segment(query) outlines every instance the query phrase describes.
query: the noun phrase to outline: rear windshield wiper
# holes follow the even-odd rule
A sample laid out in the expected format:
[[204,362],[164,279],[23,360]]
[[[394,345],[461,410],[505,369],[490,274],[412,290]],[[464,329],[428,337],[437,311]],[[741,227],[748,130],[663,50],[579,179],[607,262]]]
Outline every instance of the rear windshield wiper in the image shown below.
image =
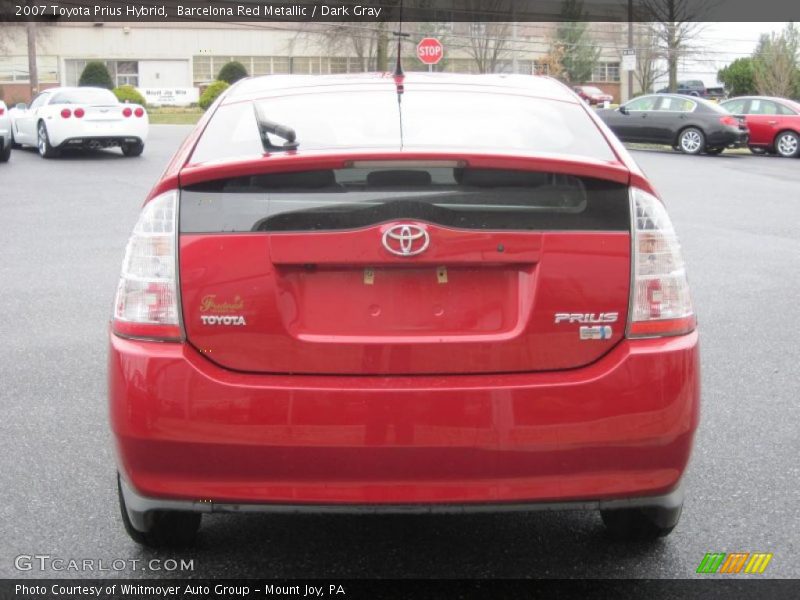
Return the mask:
[[[296,132],[291,127],[276,123],[266,118],[263,111],[263,108],[254,102],[253,106],[260,137],[264,150],[268,152],[273,151],[286,151],[295,150],[299,147],[299,143],[296,139]],[[284,144],[279,146],[272,143],[268,134],[272,134],[284,140]]]

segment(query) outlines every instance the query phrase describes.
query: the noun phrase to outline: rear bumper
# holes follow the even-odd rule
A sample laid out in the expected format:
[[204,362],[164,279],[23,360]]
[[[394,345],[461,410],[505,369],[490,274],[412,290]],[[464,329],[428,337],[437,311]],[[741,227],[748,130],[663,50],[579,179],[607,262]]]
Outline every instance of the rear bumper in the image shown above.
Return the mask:
[[69,138],[63,141],[57,146],[59,149],[80,148],[101,148],[118,147],[125,143],[142,143],[143,141],[140,137],[134,136],[84,136]]
[[571,371],[498,375],[393,377],[257,375],[234,373],[215,366],[188,345],[125,340],[112,335],[109,358],[109,402],[124,493],[134,513],[140,507],[200,510],[278,510],[351,506],[428,510],[432,505],[444,510],[503,506],[583,508],[618,500],[644,502],[651,506],[675,501],[675,492],[689,458],[699,413],[699,357],[697,333],[681,337],[633,341],[625,340],[595,364]]
[[749,133],[736,129],[725,129],[709,132],[707,142],[707,146],[742,147],[747,145],[749,138]]

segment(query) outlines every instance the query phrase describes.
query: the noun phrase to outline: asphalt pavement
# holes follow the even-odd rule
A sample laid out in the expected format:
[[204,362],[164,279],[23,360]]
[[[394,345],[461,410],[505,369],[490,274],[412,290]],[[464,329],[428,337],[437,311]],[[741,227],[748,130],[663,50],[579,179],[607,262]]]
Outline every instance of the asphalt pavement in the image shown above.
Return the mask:
[[[613,543],[606,538],[599,516],[591,512],[445,516],[205,516],[197,549],[156,552],[140,549],[124,533],[117,506],[112,438],[109,433],[105,393],[107,323],[126,241],[145,196],[190,127],[155,125],[142,158],[125,158],[116,150],[77,154],[46,162],[31,150],[15,150],[9,164],[0,164],[0,342],[0,577],[163,576],[292,578],[429,577],[691,577],[706,552],[773,552],[765,577],[800,577],[800,438],[800,381],[798,377],[800,304],[800,160],[744,155],[686,156],[670,151],[636,151],[634,155],[665,198],[683,244],[702,337],[703,401],[701,429],[686,480],[688,495],[682,520],[671,536],[654,544]],[[130,566],[118,571],[83,572],[15,568],[19,555],[96,561],[192,559],[194,570],[181,573]]]

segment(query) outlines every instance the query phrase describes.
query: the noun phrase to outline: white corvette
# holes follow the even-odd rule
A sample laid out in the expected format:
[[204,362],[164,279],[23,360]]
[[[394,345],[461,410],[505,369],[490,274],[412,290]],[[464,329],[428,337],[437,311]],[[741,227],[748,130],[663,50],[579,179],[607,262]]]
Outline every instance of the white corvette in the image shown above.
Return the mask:
[[12,145],[11,132],[11,128],[8,108],[4,102],[0,99],[0,162],[6,162],[10,159]]
[[59,87],[45,90],[36,96],[30,106],[18,105],[11,113],[11,132],[15,144],[36,146],[41,156],[45,158],[57,157],[63,148],[94,148],[120,147],[125,156],[137,156],[142,153],[149,129],[149,120],[146,110],[138,104],[120,103],[113,93],[103,88],[87,87]]

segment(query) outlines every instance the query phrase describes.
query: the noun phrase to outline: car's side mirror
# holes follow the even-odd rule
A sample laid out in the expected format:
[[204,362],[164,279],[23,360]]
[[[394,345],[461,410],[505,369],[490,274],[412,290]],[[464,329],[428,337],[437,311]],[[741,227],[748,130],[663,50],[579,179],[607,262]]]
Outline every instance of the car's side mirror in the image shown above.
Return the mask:
[[620,105],[618,109],[621,114],[628,115],[629,113],[628,109],[623,105]]
[[27,104],[20,102],[22,103],[17,103],[15,106],[16,109],[21,110],[27,110],[28,108]]

